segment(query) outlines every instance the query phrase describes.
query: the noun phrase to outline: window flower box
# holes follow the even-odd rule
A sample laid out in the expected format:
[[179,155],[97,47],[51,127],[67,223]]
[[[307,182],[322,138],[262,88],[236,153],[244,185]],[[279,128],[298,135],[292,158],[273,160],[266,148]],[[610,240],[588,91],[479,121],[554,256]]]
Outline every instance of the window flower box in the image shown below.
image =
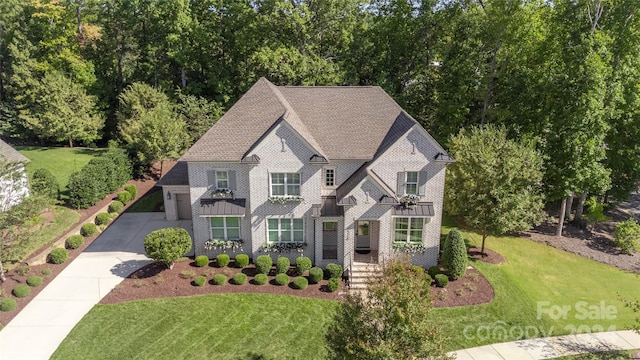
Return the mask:
[[268,199],[269,202],[273,204],[278,204],[285,205],[290,202],[297,202],[304,203],[304,198],[301,196],[270,196]]
[[417,204],[420,199],[420,196],[411,194],[407,194],[400,198],[400,203],[406,208],[408,208]]
[[408,254],[424,254],[426,250],[426,246],[422,243],[400,242],[393,242],[392,247],[393,251],[398,252],[402,252]]
[[221,199],[234,198],[234,194],[232,190],[226,189],[216,189],[211,191],[211,198],[214,199],[218,198]]
[[307,245],[307,243],[293,242],[295,243],[264,243],[262,246],[262,252],[281,253],[287,253],[294,252],[303,253],[304,249]]
[[205,242],[204,245],[205,250],[222,250],[243,251],[242,246],[244,241],[240,239],[236,240],[212,239]]

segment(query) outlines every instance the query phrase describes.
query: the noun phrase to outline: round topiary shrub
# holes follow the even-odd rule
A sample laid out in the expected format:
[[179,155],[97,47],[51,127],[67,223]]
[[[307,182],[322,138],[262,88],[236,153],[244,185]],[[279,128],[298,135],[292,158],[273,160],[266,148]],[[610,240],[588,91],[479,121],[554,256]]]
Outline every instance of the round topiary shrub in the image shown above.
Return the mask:
[[126,205],[129,201],[130,202],[132,198],[130,193],[127,191],[123,191],[119,192],[117,197],[119,201]]
[[268,274],[271,269],[273,263],[272,258],[268,255],[260,255],[256,258],[255,263],[255,265],[257,273]]
[[137,187],[134,185],[136,184],[127,184],[124,186],[124,190],[130,193],[131,197],[132,200],[136,198],[137,194]]
[[426,274],[425,275],[425,282],[429,287],[433,281],[432,277],[430,275]]
[[96,233],[98,229],[97,230],[97,226],[93,223],[87,223],[83,225],[82,224],[81,230],[80,232],[82,236],[87,237],[89,237]]
[[27,284],[32,287],[37,287],[41,285],[43,281],[43,280],[41,277],[37,276],[33,275],[35,276],[30,276],[26,281]]
[[443,288],[447,286],[449,282],[449,281],[448,277],[444,274],[439,274],[435,276],[435,283],[437,287],[439,287]]
[[202,267],[208,264],[209,263],[209,259],[208,256],[205,255],[195,256],[194,265],[197,267]]
[[268,276],[265,274],[256,274],[253,280],[256,285],[263,285],[267,283],[268,281]]
[[468,260],[467,253],[467,249],[463,238],[460,232],[454,228],[449,233],[446,238],[441,261],[447,275],[453,280],[463,277],[466,273]]
[[430,266],[427,271],[428,275],[429,275],[433,278],[435,278],[435,276],[441,273],[440,268],[437,266]]
[[175,261],[191,250],[192,240],[188,232],[182,228],[164,228],[153,231],[146,236],[144,240],[144,245],[145,251],[149,257],[159,264],[163,264],[170,268],[172,268]]
[[296,274],[299,275],[303,275],[306,271],[310,270],[312,266],[312,262],[310,258],[303,256],[296,258]]
[[341,265],[333,263],[329,263],[325,268],[327,272],[328,277],[331,278],[341,278],[343,273],[343,269]]
[[31,290],[29,286],[25,284],[20,284],[15,287],[12,291],[13,295],[19,298],[23,298],[29,295]]
[[276,273],[278,274],[285,273],[289,270],[290,266],[290,262],[289,258],[285,257],[278,257],[277,261],[276,262]]
[[414,265],[411,267],[414,272],[418,274],[425,274],[425,270],[422,266]]
[[52,271],[49,269],[43,269],[41,272],[42,275],[47,276],[51,275]]
[[102,212],[97,214],[94,221],[97,226],[100,226],[108,224],[111,220],[111,216],[107,213],[106,212]]
[[85,238],[81,235],[76,234],[69,237],[65,242],[65,247],[68,249],[76,249],[80,247],[83,243]]
[[34,171],[30,184],[32,192],[38,195],[46,197],[50,199],[57,199],[59,194],[59,184],[57,180],[53,174],[47,169],[43,168],[39,168]]
[[193,285],[198,286],[204,286],[206,282],[206,278],[203,276],[196,276],[193,281]]
[[323,279],[324,274],[322,269],[318,267],[314,267],[309,270],[309,275],[308,279],[310,284],[315,284],[319,282]]
[[286,274],[277,274],[275,278],[275,283],[280,286],[285,285],[289,283],[289,276]]
[[233,283],[236,285],[242,285],[246,283],[247,281],[247,275],[243,273],[238,273],[234,275],[233,279]]
[[227,277],[223,274],[218,274],[213,277],[212,282],[215,285],[224,285],[226,282],[227,281]]
[[64,263],[67,260],[68,256],[68,252],[66,249],[62,248],[54,248],[49,254],[49,261],[54,264],[60,264]]
[[0,311],[7,312],[15,309],[17,305],[16,301],[14,299],[6,298],[0,300]]
[[301,276],[296,278],[295,278],[293,282],[293,288],[296,289],[301,290],[307,288],[308,284],[308,282],[307,278]]
[[216,256],[216,258],[217,266],[221,268],[224,267],[228,266],[228,265],[230,262],[230,258],[228,254],[220,254]]
[[249,256],[246,254],[237,254],[235,258],[235,266],[238,268],[244,268],[248,266],[249,264]]
[[328,280],[327,287],[327,288],[329,292],[333,292],[337,290],[339,287],[339,281],[341,281],[337,278],[331,278]]
[[118,201],[114,201],[109,205],[108,212],[110,213],[114,213],[119,214],[123,209],[124,205],[122,202]]

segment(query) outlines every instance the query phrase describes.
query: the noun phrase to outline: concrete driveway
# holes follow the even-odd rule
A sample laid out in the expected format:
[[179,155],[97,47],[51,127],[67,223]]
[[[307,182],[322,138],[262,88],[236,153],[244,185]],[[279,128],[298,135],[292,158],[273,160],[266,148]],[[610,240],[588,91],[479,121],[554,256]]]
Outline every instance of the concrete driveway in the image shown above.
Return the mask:
[[0,333],[0,359],[49,359],[62,341],[89,310],[125,278],[134,271],[152,262],[145,254],[143,242],[145,236],[153,230],[168,227],[181,227],[187,229],[192,236],[192,224],[190,220],[170,221],[165,220],[164,213],[124,213],[113,223],[81,254],[33,299]]

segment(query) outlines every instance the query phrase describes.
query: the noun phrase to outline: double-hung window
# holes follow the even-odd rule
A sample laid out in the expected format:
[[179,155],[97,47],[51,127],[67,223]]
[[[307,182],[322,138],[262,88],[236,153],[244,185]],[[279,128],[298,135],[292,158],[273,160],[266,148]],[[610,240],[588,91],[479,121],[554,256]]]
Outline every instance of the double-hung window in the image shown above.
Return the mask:
[[222,171],[219,170],[215,172],[216,180],[216,189],[226,190],[229,189],[229,180],[228,173],[226,170]]
[[236,240],[240,239],[240,217],[210,217],[211,233],[211,238],[219,240]]
[[300,187],[301,181],[299,173],[271,173],[271,196],[300,196],[301,194]]
[[417,195],[418,193],[418,172],[406,172],[405,185],[405,194],[410,195]]
[[276,219],[272,218],[267,220],[268,224],[268,242],[304,242],[304,232],[303,219],[298,218],[290,219]]
[[394,241],[399,242],[422,242],[424,218],[415,218],[399,217],[394,219]]

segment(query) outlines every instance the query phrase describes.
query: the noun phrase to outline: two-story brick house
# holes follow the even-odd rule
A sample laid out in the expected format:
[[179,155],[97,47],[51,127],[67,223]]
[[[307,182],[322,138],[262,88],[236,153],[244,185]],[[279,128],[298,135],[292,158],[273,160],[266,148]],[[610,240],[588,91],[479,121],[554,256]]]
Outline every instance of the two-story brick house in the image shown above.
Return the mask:
[[[333,262],[349,266],[354,261],[377,261],[398,251],[413,248],[412,262],[425,266],[436,265],[439,249],[445,166],[452,160],[438,143],[380,87],[316,87],[276,86],[262,78],[200,139],[180,158],[178,163],[159,183],[163,188],[166,219],[193,218],[193,247],[195,255],[243,252],[255,257],[263,253],[277,252],[274,256],[288,255],[293,261],[302,252],[320,266]],[[242,249],[212,249],[206,246],[211,239],[232,241],[242,239]]]

